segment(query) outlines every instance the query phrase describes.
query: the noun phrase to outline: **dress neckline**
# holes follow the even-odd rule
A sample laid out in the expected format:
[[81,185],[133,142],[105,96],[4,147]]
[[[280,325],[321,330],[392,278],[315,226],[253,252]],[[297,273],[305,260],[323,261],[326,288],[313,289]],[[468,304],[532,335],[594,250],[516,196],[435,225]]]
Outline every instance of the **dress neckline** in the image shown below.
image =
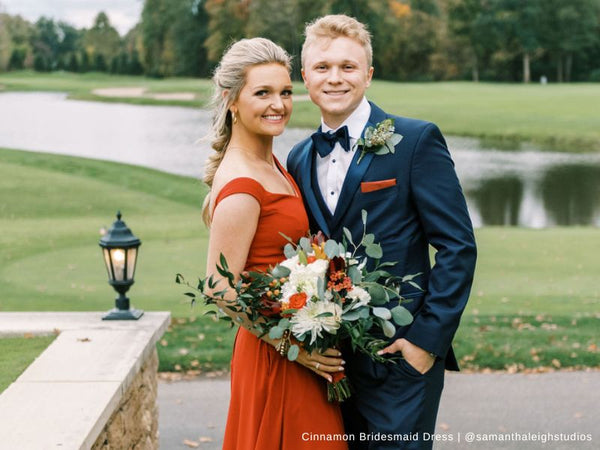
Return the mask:
[[274,161],[277,167],[280,172],[284,177],[294,193],[295,194],[283,193],[275,193],[268,191],[263,187],[266,193],[273,195],[278,195],[294,197],[299,197],[298,189],[290,174],[286,171],[276,157],[273,154]]
[[[277,168],[284,177],[290,187],[292,188],[293,194],[288,193],[284,193],[274,192],[267,190],[257,179],[250,177],[246,176],[242,176],[233,178],[223,185],[219,191],[219,192],[226,188],[230,184],[239,180],[248,180],[260,186],[261,190],[265,193],[272,196],[276,196],[296,198],[301,198],[299,190],[293,179],[290,174],[286,171],[276,157],[273,155],[274,160]],[[217,198],[220,196],[217,194]]]

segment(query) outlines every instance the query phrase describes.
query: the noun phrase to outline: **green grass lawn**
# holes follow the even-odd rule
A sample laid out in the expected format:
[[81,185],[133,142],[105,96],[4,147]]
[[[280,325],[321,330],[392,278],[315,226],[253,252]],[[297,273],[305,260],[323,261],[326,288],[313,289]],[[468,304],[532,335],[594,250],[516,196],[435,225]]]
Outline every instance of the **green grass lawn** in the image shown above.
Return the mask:
[[9,385],[17,379],[20,375],[47,346],[54,340],[55,336],[43,337],[28,338],[20,337],[0,338],[0,393],[6,389]]
[[[82,100],[90,100],[112,102],[123,102],[135,104],[163,104],[198,107],[206,105],[212,93],[212,86],[211,81],[206,79],[184,78],[156,79],[137,76],[113,75],[92,72],[84,74],[77,74],[65,72],[39,73],[31,71],[21,71],[19,72],[8,72],[0,74],[0,93],[3,89],[9,91],[50,91],[67,92],[70,98]],[[95,88],[117,88],[136,87],[142,87],[147,90],[145,97],[135,98],[101,97],[91,93]],[[196,96],[193,100],[157,100],[150,97],[154,93],[190,92]]]
[[[20,151],[0,150],[0,311],[108,310],[113,306],[115,293],[108,284],[98,243],[100,228],[110,226],[117,209],[121,209],[125,222],[142,241],[135,283],[129,293],[133,306],[147,310],[170,310],[174,318],[173,325],[158,345],[161,370],[227,369],[234,333],[227,325],[202,316],[202,307],[191,307],[182,287],[175,284],[175,274],[180,272],[190,280],[204,274],[207,232],[201,221],[200,207],[205,190],[199,181],[142,168],[101,161]],[[600,291],[597,254],[593,249],[600,248],[600,233],[597,228],[574,228],[538,230],[511,228],[485,228],[477,230],[479,257],[473,294],[456,338],[456,351],[464,367],[473,369],[547,366],[554,367],[600,366],[597,329],[600,324]]]
[[[375,80],[366,95],[386,110],[399,115],[424,119],[437,123],[445,134],[481,138],[495,145],[515,147],[522,141],[531,141],[542,148],[573,152],[600,151],[600,115],[596,112],[600,99],[600,84],[520,84],[453,82],[427,83],[400,83]],[[173,78],[161,80],[129,76],[117,76],[95,73],[81,74],[59,73],[10,72],[0,74],[0,90],[53,91],[67,91],[72,98],[145,104],[168,104],[198,107],[206,104],[211,92],[211,82],[205,79]],[[91,90],[104,87],[146,87],[149,93],[193,92],[196,99],[189,101],[174,100],[162,101],[149,98],[103,98],[91,94]],[[295,101],[291,126],[315,128],[319,122],[319,110],[308,101]],[[303,84],[297,81],[293,86],[296,94],[307,94]]]

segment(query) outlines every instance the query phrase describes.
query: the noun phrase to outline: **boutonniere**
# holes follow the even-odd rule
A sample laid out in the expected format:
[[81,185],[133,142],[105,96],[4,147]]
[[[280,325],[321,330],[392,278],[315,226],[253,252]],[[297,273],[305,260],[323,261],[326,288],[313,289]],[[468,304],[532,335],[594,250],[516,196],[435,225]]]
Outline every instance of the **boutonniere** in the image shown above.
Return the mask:
[[367,127],[365,130],[364,137],[360,138],[356,143],[356,146],[361,146],[362,150],[357,162],[358,165],[363,157],[368,153],[373,153],[376,155],[382,155],[395,152],[395,146],[404,138],[400,133],[395,133],[394,118],[388,118],[379,123],[374,127]]

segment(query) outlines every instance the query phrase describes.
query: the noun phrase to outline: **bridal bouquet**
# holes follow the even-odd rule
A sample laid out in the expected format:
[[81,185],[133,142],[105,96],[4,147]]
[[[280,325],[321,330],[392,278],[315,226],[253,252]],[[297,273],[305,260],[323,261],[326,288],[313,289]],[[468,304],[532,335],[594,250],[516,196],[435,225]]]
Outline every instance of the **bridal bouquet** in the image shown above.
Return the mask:
[[[403,282],[419,287],[413,280],[419,274],[400,277],[392,275],[384,269],[395,264],[391,262],[380,263],[382,252],[381,246],[374,242],[374,235],[366,233],[367,212],[362,211],[363,234],[360,242],[354,243],[350,231],[345,228],[342,243],[326,238],[320,233],[315,236],[301,238],[299,243],[289,242],[284,248],[285,260],[266,272],[243,272],[237,281],[235,275],[229,271],[226,259],[221,255],[217,271],[228,283],[228,288],[216,292],[217,282],[212,276],[200,280],[194,291],[185,293],[195,302],[197,298],[206,304],[221,304],[235,313],[245,313],[260,336],[268,335],[273,339],[281,339],[278,351],[292,361],[296,359],[301,346],[308,352],[336,347],[343,341],[349,342],[354,351],[360,351],[379,361],[387,361],[376,353],[387,344],[382,337],[391,338],[395,333],[395,324],[401,326],[410,324],[413,318],[410,312],[401,304],[404,300],[399,291]],[[342,401],[350,396],[350,387],[344,373],[333,375],[333,381],[328,384],[328,400]],[[235,290],[236,300],[223,300],[228,289]],[[398,299],[398,305],[390,309],[384,306],[392,299]],[[366,270],[369,259],[374,261],[373,270]],[[188,285],[179,273],[176,282]],[[222,310],[221,319],[232,320]]]

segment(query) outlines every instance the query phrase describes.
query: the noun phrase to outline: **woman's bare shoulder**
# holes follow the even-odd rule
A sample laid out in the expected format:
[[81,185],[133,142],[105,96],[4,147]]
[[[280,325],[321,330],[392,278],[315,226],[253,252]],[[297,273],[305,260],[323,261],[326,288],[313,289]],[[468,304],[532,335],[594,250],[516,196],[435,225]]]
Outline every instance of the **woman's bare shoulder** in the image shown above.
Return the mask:
[[215,195],[225,186],[232,181],[239,178],[252,179],[262,185],[260,178],[257,175],[257,171],[249,164],[241,158],[231,158],[223,161],[216,172],[213,180],[212,191],[213,195]]

